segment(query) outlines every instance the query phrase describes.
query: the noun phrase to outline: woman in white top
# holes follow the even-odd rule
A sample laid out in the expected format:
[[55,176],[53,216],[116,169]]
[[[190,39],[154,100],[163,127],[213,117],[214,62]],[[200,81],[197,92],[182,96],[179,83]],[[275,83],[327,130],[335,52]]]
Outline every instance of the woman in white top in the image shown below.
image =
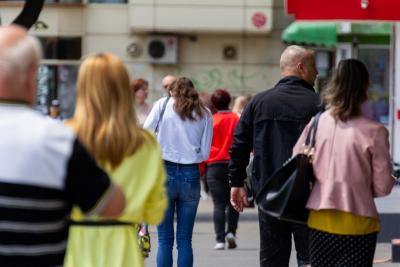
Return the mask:
[[[173,267],[172,251],[174,240],[174,212],[176,206],[177,218],[177,232],[176,237],[178,254],[177,267],[188,267],[193,266],[192,233],[200,197],[200,178],[199,163],[204,161],[209,157],[212,138],[213,124],[211,113],[200,100],[198,92],[189,78],[179,78],[170,86],[172,97],[160,99],[155,104],[144,125],[148,129],[157,130],[157,139],[161,147],[167,173],[167,181],[166,186],[169,199],[169,205],[164,222],[157,227],[159,246],[158,244],[157,267]],[[165,111],[161,118],[163,108],[166,101]]]

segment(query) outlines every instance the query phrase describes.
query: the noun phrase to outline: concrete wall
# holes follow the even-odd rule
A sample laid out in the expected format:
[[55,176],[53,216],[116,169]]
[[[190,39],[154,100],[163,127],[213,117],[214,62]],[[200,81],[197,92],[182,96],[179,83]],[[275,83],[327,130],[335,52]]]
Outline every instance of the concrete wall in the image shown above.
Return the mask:
[[[90,4],[78,6],[45,6],[39,19],[48,24],[49,29],[32,31],[33,34],[40,36],[81,36],[83,41],[82,48],[83,54],[103,51],[115,54],[123,60],[132,79],[143,78],[149,81],[149,104],[161,97],[161,79],[168,74],[190,77],[200,91],[211,92],[218,88],[226,88],[234,95],[257,93],[273,86],[280,78],[279,61],[280,55],[286,46],[280,40],[282,30],[290,24],[291,20],[284,15],[283,0],[205,0],[199,1],[177,0],[130,0],[129,4]],[[163,65],[149,64],[146,59],[146,35],[167,34],[178,36],[178,64]],[[3,24],[8,24],[15,18],[23,6],[0,6],[0,14]],[[255,12],[263,12],[267,18],[267,24],[259,29],[253,25],[250,16]],[[126,51],[126,46],[133,42],[137,43],[143,48],[143,53],[136,57],[129,56]],[[237,58],[228,60],[223,58],[223,48],[229,44],[237,49]],[[57,65],[57,60],[49,62]]]
[[[151,31],[167,32],[172,31],[186,32],[197,31],[205,32],[209,31],[228,32],[233,33],[250,32],[254,34],[261,34],[269,32],[272,28],[273,14],[272,9],[273,5],[272,0],[206,0],[199,1],[177,0],[131,0],[130,7],[132,16],[131,26],[136,32]],[[253,15],[261,11],[267,17],[267,24],[257,27],[252,22]]]

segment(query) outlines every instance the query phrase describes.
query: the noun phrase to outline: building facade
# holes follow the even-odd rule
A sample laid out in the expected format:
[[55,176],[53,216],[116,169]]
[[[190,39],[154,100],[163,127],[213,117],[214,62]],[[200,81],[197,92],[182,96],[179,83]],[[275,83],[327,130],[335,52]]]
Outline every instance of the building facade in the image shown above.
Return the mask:
[[[61,102],[62,116],[67,118],[74,108],[74,94],[77,71],[81,56],[97,52],[108,52],[119,56],[126,65],[131,79],[144,78],[149,82],[149,97],[147,101],[151,103],[162,96],[161,80],[166,74],[190,77],[199,91],[207,93],[219,88],[226,88],[233,96],[253,94],[273,87],[280,78],[279,58],[286,46],[281,40],[282,31],[293,21],[284,15],[284,1],[280,0],[153,0],[90,0],[82,3],[71,0],[46,1],[37,25],[29,31],[39,37],[44,47],[45,57],[39,70],[38,85],[38,108],[44,112],[52,99],[57,97]],[[12,1],[0,1],[1,24],[6,25],[13,21],[22,8],[24,2]]]

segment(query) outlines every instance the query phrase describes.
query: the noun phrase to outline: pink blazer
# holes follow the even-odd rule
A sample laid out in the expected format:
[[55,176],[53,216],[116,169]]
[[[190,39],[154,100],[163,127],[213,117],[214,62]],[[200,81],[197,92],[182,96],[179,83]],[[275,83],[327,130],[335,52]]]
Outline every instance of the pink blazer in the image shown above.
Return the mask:
[[[391,177],[392,167],[390,160],[388,136],[388,131],[382,124],[368,119],[362,115],[350,119],[345,123],[334,118],[328,110],[320,116],[316,138],[313,166],[316,182],[307,203],[307,208],[316,210],[325,209],[334,209],[352,213],[357,215],[379,219],[378,213],[373,198],[389,195],[396,181]],[[293,155],[300,153],[308,132],[312,121],[307,125],[293,150]]]

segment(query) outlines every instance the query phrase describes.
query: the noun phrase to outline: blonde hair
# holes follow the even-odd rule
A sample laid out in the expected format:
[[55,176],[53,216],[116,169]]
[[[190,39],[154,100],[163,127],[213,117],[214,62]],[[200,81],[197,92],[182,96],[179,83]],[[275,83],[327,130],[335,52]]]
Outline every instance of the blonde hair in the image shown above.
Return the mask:
[[76,107],[74,115],[67,123],[76,133],[79,141],[84,145],[87,150],[103,167],[108,161],[113,169],[117,167],[122,161],[125,156],[131,155],[142,145],[146,132],[137,126],[133,105],[134,97],[130,88],[130,84],[128,74],[126,68],[118,57],[114,55],[105,53],[100,53],[89,57],[83,61],[79,71],[77,85],[77,98]]

